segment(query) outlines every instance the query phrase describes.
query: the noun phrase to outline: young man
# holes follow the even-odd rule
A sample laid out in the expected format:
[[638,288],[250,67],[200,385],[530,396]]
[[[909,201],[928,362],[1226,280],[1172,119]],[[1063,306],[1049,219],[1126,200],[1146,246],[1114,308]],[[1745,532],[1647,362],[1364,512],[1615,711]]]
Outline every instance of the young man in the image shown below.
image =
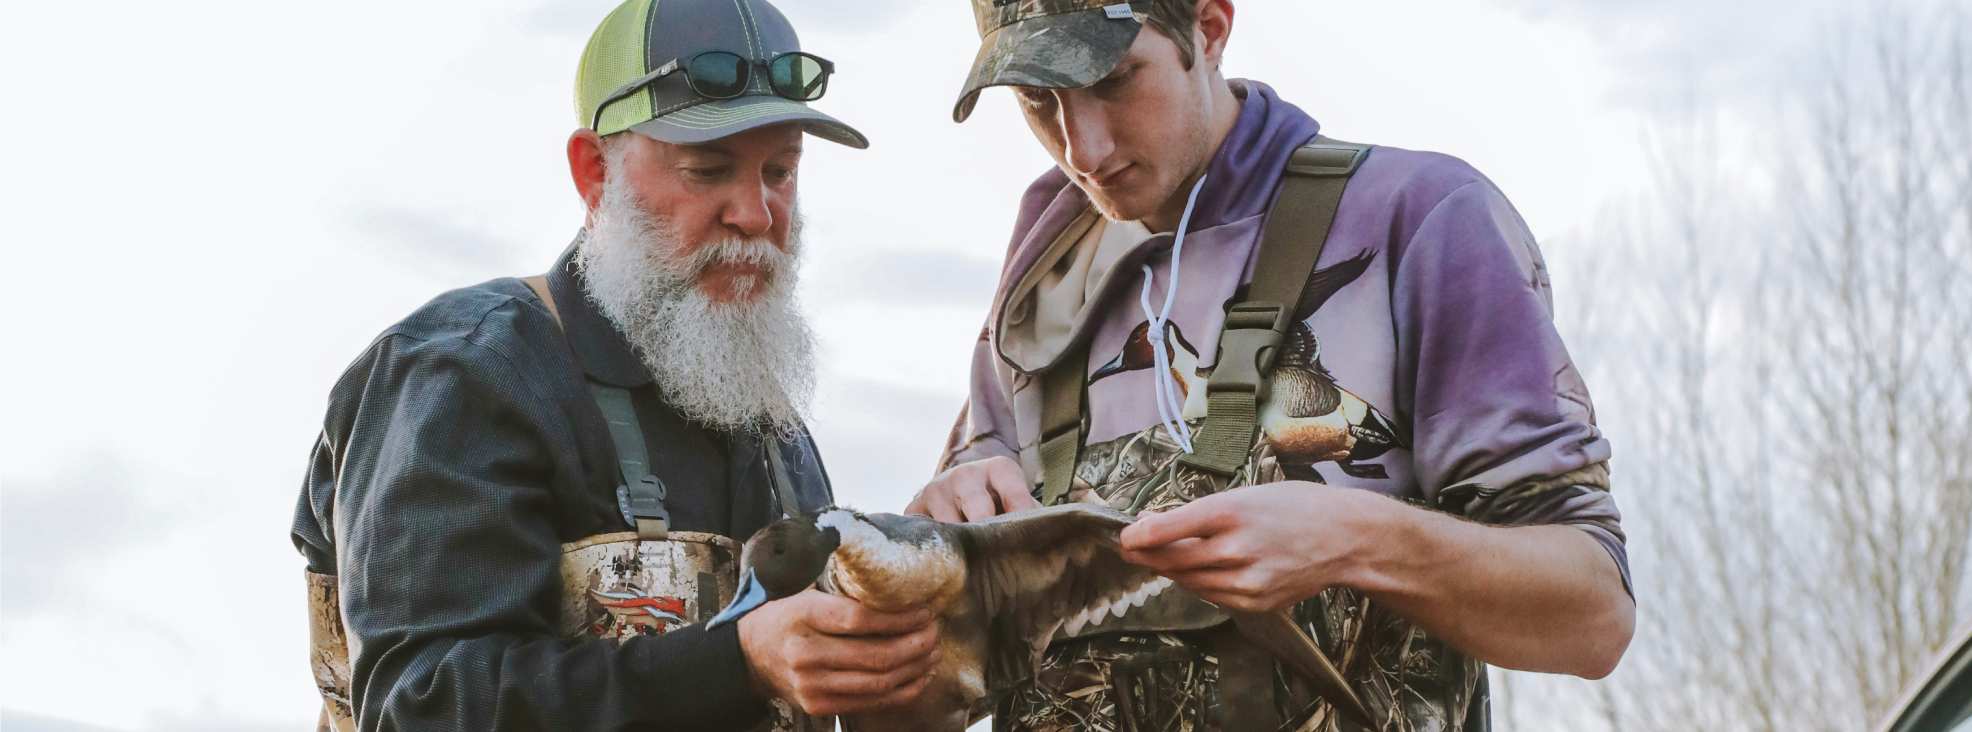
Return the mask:
[[[1468,730],[1488,727],[1484,664],[1601,678],[1616,666],[1634,629],[1624,539],[1607,481],[1610,447],[1595,427],[1588,394],[1552,324],[1547,274],[1529,230],[1495,186],[1461,160],[1437,154],[1331,143],[1302,154],[1320,126],[1259,82],[1226,79],[1219,69],[1236,14],[1231,0],[973,0],[983,43],[954,113],[963,122],[984,87],[1009,86],[1036,138],[1058,164],[1026,189],[989,321],[975,352],[971,395],[938,474],[908,509],[946,520],[971,520],[1037,505],[1035,499],[1099,501],[1143,516],[1122,538],[1128,558],[1177,580],[1174,607],[1202,598],[1220,608],[1259,612],[1287,608],[1336,663],[1379,729]],[[1215,616],[1162,611],[1131,614],[1053,644],[1042,666],[996,712],[1003,729],[1074,729],[1090,723],[1240,730],[1291,721],[1329,730],[1354,726],[1299,679],[1215,635]],[[1290,246],[1320,253],[1281,303],[1255,302],[1258,277],[1284,268],[1259,253],[1271,222]],[[1346,183],[1327,228],[1303,193],[1280,194],[1290,162]],[[1229,346],[1247,360],[1245,411],[1238,412],[1237,373],[1220,371]]]
[[763,608],[733,626],[702,630],[736,585],[737,542],[787,512],[818,509],[832,502],[827,478],[802,422],[813,376],[811,335],[793,301],[800,236],[795,204],[804,132],[860,149],[863,135],[806,105],[826,88],[829,63],[801,53],[789,22],[764,0],[630,0],[602,21],[577,72],[579,128],[566,143],[571,175],[588,212],[582,232],[544,278],[497,280],[443,294],[380,335],[336,384],[298,505],[292,536],[311,570],[317,674],[325,695],[324,725],[347,729],[569,730],[810,728],[810,720],[767,701],[775,696],[817,716],[907,701],[923,687],[937,637],[928,612],[883,613],[813,590]]

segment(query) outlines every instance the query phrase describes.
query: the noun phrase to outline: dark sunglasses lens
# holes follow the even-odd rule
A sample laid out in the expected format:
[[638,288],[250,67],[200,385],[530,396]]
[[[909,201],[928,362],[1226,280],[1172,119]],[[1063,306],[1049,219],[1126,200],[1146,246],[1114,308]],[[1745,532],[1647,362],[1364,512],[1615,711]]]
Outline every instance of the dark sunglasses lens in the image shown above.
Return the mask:
[[813,101],[820,98],[826,90],[829,74],[820,58],[801,53],[793,53],[776,58],[770,66],[770,80],[776,94],[791,99],[802,101]]
[[747,85],[749,64],[743,57],[727,52],[706,52],[693,57],[687,68],[687,78],[693,90],[699,94],[710,98],[723,99],[739,96]]

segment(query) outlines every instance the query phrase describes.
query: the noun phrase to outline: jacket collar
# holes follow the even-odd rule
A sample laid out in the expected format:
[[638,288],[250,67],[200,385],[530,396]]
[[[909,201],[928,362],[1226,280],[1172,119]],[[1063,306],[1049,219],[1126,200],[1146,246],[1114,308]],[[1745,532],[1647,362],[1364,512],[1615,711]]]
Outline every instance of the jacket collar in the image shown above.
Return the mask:
[[578,362],[588,377],[601,383],[624,388],[637,388],[653,383],[653,377],[619,329],[599,311],[589,298],[581,274],[575,264],[575,254],[583,237],[579,233],[575,241],[564,251],[548,274],[548,284],[561,315],[563,329]]

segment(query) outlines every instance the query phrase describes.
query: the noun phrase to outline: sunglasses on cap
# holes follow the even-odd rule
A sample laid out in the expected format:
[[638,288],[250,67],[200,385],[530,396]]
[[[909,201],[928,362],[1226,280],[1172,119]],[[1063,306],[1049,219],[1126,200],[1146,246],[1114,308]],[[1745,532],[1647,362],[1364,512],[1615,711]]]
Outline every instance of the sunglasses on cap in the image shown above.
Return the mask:
[[754,68],[767,71],[768,86],[775,95],[795,101],[808,102],[822,98],[834,69],[833,62],[805,52],[784,53],[766,61],[753,60],[728,51],[705,51],[682,61],[674,58],[648,74],[628,82],[603,99],[592,118],[591,129],[599,129],[602,113],[610,104],[633,95],[646,86],[674,73],[682,73],[690,89],[696,94],[714,100],[732,99],[743,95],[752,83]]

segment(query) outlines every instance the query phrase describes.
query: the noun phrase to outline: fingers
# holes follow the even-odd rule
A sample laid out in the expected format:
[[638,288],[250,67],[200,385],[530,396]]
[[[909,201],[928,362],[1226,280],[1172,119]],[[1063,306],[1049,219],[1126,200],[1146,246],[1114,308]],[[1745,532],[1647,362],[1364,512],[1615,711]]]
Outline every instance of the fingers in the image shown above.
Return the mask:
[[920,666],[934,662],[940,653],[938,628],[928,627],[911,633],[897,636],[846,636],[814,635],[804,639],[802,653],[807,659],[807,668],[811,670],[870,674],[891,672],[896,669]]
[[935,617],[929,610],[921,609],[898,613],[891,613],[875,610],[853,600],[811,589],[801,594],[783,601],[797,603],[803,622],[810,628],[824,634],[839,636],[891,636],[908,634],[930,626]]
[[967,522],[983,520],[1003,513],[1037,507],[1018,463],[1006,457],[995,457],[954,466],[931,481],[906,507],[905,513],[929,517],[942,522]]
[[1021,511],[1040,507],[1039,502],[1033,497],[1031,487],[1018,463],[1010,458],[996,457],[983,461],[989,488],[997,499],[1002,513]]
[[1122,532],[1120,538],[1121,546],[1126,550],[1147,550],[1188,538],[1205,538],[1234,528],[1240,522],[1240,515],[1228,501],[1220,500],[1229,494],[1214,494],[1167,511],[1142,515]]
[[1229,610],[1248,612],[1269,612],[1291,604],[1297,599],[1282,595],[1259,573],[1249,567],[1227,569],[1207,569],[1182,573],[1171,578],[1188,590],[1213,603]]
[[907,504],[902,513],[905,515],[930,516],[926,503],[927,493],[921,489]]
[[963,512],[949,494],[942,493],[938,495],[928,498],[927,515],[940,522],[955,523],[963,522]]
[[960,522],[963,516],[962,512],[952,499],[948,486],[944,482],[935,481],[916,495],[905,509],[904,514],[928,517],[941,522]]
[[998,506],[993,494],[983,481],[962,487],[957,497],[962,513],[962,518],[966,523],[986,519],[999,514]]
[[814,597],[797,597],[803,606],[805,631],[788,640],[785,647],[784,672],[788,678],[785,688],[790,699],[812,714],[839,714],[905,703],[921,692],[942,659],[939,628],[928,611],[888,613],[872,610],[846,599],[816,592]]
[[1241,567],[1249,564],[1253,558],[1250,552],[1230,538],[1221,536],[1210,539],[1192,538],[1188,537],[1147,549],[1125,549],[1120,553],[1124,560],[1167,576],[1179,573],[1209,569]]
[[904,679],[899,685],[874,693],[824,693],[817,689],[811,696],[796,692],[795,703],[810,715],[823,716],[851,714],[874,709],[898,706],[909,702],[921,694],[935,676],[928,671]]

